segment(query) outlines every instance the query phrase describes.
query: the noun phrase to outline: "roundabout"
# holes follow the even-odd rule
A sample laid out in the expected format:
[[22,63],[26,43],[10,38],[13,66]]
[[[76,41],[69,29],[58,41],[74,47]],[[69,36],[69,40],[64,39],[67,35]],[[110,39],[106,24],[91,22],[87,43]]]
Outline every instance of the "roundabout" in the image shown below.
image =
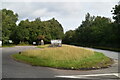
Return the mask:
[[[2,50],[2,77],[5,78],[56,78],[56,76],[63,76],[78,75],[88,75],[93,74],[91,75],[96,74],[107,74],[118,73],[118,58],[117,60],[118,56],[116,56],[120,53],[111,51],[104,50],[94,49],[92,50],[97,50],[99,52],[106,52],[103,54],[111,56],[115,61],[115,62],[111,67],[103,69],[93,70],[84,71],[70,70],[64,70],[52,68],[46,67],[40,67],[32,66],[27,64],[21,63],[16,61],[11,58],[11,55],[19,52],[22,51],[30,49],[38,49],[34,47],[37,47],[35,46],[16,46],[18,47],[4,48],[0,49]],[[109,79],[113,78],[114,74],[113,76],[107,76],[108,80]],[[87,76],[85,79],[89,79]],[[114,77],[115,79],[120,77]],[[99,77],[97,78],[101,78],[103,77]],[[108,55],[110,54],[112,54],[112,55]],[[93,78],[95,77],[93,76],[92,76]],[[113,57],[114,55],[114,59]]]

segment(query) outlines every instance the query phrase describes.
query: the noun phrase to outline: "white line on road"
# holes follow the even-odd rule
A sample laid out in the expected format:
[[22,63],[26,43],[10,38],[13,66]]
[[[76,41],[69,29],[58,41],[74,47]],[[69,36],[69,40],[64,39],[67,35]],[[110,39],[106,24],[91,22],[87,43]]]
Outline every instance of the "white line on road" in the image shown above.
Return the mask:
[[102,76],[107,76],[111,75],[112,76],[113,75],[120,78],[119,74],[120,74],[120,73],[107,73],[109,74],[96,74],[84,75],[72,75],[68,76],[70,75],[66,76],[55,76],[55,77],[68,78],[82,78],[89,77]]

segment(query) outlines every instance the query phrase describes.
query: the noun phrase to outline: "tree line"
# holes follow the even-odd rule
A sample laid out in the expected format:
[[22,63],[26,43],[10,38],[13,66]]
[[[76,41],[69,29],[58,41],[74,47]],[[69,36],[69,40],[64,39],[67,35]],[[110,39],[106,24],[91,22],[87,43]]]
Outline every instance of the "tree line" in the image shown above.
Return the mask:
[[107,47],[120,48],[120,43],[119,45],[120,37],[120,5],[115,5],[115,6],[111,12],[112,12],[113,16],[114,22],[111,21],[111,19],[105,17],[97,16],[92,16],[88,13],[86,14],[84,22],[83,20],[82,23],[78,28],[74,30],[70,30],[65,33],[64,42],[64,43],[69,44],[79,45],[86,46],[92,46]]
[[26,43],[31,44],[33,43],[31,42],[37,42],[38,44],[41,39],[45,41],[47,43],[49,43],[51,39],[62,39],[64,35],[63,30],[63,28],[61,24],[56,20],[54,19],[56,18],[53,18],[47,21],[41,21],[41,19],[39,18],[37,18],[33,21],[29,21],[28,19],[20,21],[20,22],[17,26],[16,23],[18,20],[18,14],[13,12],[14,11],[10,10],[2,9],[0,12],[2,12],[2,39],[1,39],[3,43],[4,44],[8,44],[8,41],[11,40],[12,40],[14,44]]
[[46,21],[41,21],[41,19],[39,17],[37,18],[33,21],[29,21],[29,19],[23,20],[17,25],[16,24],[17,20],[18,22],[18,14],[13,12],[12,10],[8,10],[4,9],[0,10],[0,12],[2,15],[2,17],[0,17],[0,21],[2,20],[2,28],[0,28],[0,34],[2,31],[2,38],[0,35],[0,40],[2,40],[3,44],[8,44],[8,40],[12,40],[14,44],[18,44],[23,42],[26,43],[32,44],[32,42],[38,42],[42,39],[47,43],[49,43],[51,39],[63,39],[63,43],[68,44],[80,45],[85,46],[96,46],[109,47],[120,48],[119,42],[120,40],[120,35],[119,37],[120,31],[120,5],[115,5],[115,6],[111,11],[111,12],[113,15],[113,17],[114,21],[111,21],[111,19],[105,17],[97,16],[92,16],[88,13],[86,14],[85,19],[82,23],[77,29],[68,31],[64,34],[62,25],[54,18],[51,19]]

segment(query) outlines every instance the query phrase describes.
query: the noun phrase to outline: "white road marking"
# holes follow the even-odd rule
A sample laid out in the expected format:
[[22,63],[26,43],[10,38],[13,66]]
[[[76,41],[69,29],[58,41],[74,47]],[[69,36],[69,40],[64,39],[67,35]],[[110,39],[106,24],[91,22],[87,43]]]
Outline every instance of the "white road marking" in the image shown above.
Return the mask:
[[74,75],[62,76],[55,76],[55,77],[68,78],[82,78],[89,77],[102,76],[106,76],[113,75],[120,78],[119,74],[120,74],[120,73],[107,73],[109,74],[96,74],[84,75]]
[[113,73],[114,75],[120,78],[120,73]]

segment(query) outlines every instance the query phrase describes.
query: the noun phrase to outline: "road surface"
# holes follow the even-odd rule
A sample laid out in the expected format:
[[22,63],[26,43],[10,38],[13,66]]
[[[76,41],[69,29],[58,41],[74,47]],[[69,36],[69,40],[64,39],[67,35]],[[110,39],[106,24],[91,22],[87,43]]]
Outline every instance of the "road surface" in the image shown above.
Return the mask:
[[102,52],[107,56],[108,56],[114,59],[115,61],[115,62],[111,67],[103,69],[93,70],[86,71],[74,70],[64,70],[52,68],[46,67],[40,67],[32,66],[27,64],[21,63],[16,61],[11,58],[11,55],[19,52],[24,50],[31,49],[36,49],[35,46],[15,46],[17,47],[4,48],[0,48],[1,51],[2,49],[2,77],[5,78],[77,78],[94,79],[116,79],[120,78],[118,76],[118,54],[120,53],[116,52],[104,50],[94,49],[93,50],[97,51]]

